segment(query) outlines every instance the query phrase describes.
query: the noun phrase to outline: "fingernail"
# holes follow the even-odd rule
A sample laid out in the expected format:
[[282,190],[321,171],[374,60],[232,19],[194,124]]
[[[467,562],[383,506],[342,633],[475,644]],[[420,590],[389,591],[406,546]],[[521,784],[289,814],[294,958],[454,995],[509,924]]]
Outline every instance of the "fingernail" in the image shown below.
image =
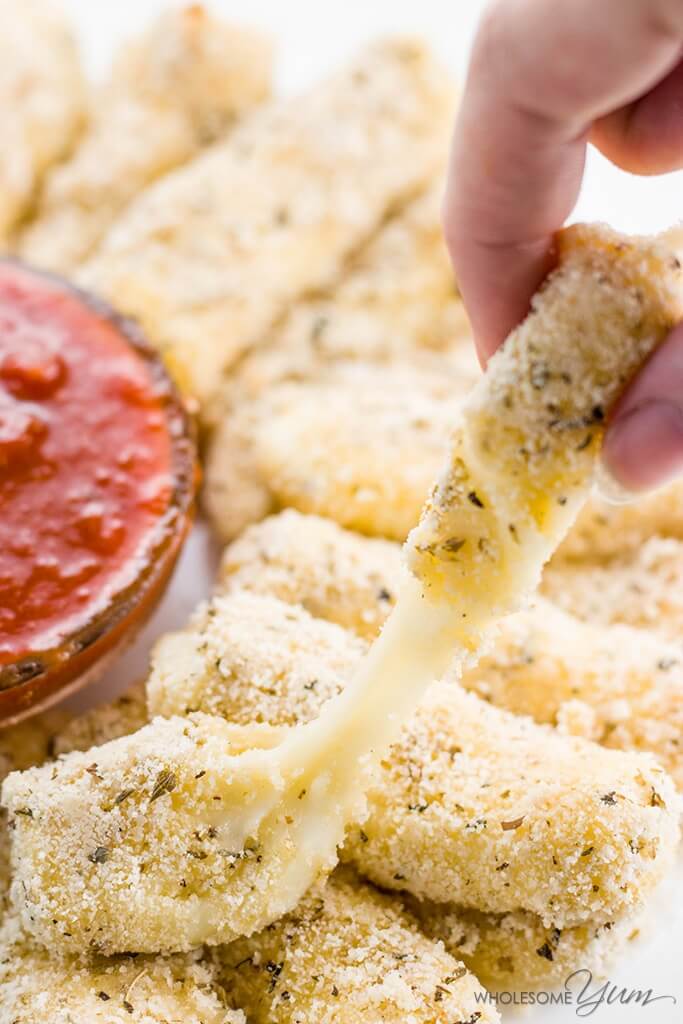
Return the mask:
[[608,429],[602,451],[602,484],[605,488],[607,500],[624,501],[624,495],[636,496],[641,492],[662,486],[683,472],[683,408],[677,401],[666,398],[651,398],[617,416]]

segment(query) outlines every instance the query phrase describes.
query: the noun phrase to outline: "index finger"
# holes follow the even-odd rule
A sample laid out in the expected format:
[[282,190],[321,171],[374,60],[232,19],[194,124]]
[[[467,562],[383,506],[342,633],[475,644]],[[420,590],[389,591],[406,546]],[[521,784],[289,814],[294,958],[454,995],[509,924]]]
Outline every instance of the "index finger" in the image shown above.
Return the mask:
[[486,360],[527,312],[529,301],[553,264],[552,237],[572,211],[580,188],[588,136],[593,122],[645,95],[679,63],[683,38],[683,2],[676,0],[586,0],[498,0],[484,17],[474,47],[464,96],[455,132],[444,218],[446,235],[458,280],[471,320],[481,360]]

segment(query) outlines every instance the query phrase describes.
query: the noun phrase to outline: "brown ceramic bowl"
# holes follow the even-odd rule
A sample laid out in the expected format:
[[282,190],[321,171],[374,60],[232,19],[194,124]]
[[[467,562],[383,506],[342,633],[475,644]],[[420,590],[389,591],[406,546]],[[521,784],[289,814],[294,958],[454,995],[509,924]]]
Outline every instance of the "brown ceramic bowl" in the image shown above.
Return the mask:
[[[168,375],[159,356],[147,342],[136,324],[122,317],[99,300],[54,277],[12,261],[0,260],[0,396],[12,411],[13,397],[4,392],[2,371],[17,344],[10,336],[17,333],[14,308],[15,295],[21,295],[20,334],[25,315],[32,319],[28,330],[50,330],[50,316],[58,320],[56,352],[67,353],[91,344],[93,365],[103,379],[97,357],[112,358],[112,373],[118,372],[115,359],[132,360],[129,369],[150,385],[139,404],[154,414],[155,434],[165,454],[158,471],[164,485],[155,504],[146,506],[145,530],[134,557],[122,558],[112,573],[117,585],[103,587],[99,597],[93,589],[91,607],[86,607],[78,621],[69,613],[69,628],[49,630],[50,641],[11,656],[11,638],[0,631],[0,725],[8,725],[44,708],[96,679],[148,620],[163,594],[191,525],[198,482],[198,468],[192,416]],[[7,482],[13,471],[11,457],[3,463],[0,443],[0,516],[3,496],[9,502],[15,493]],[[4,584],[0,577],[0,614],[4,595],[12,594],[11,574],[5,566]],[[113,454],[103,443],[102,466]],[[31,571],[30,559],[39,555],[29,548],[27,571]],[[98,352],[99,339],[105,338],[108,348]],[[11,623],[13,612],[5,607],[6,621]],[[0,442],[3,408],[0,403]],[[81,362],[87,375],[88,358]],[[100,565],[106,568],[106,555]],[[20,465],[17,476],[25,472]]]

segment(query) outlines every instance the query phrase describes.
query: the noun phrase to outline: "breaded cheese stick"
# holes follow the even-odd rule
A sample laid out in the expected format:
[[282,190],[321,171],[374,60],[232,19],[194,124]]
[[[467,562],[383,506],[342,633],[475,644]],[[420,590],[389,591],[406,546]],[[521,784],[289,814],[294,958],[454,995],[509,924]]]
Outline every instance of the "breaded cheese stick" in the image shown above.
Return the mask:
[[[628,239],[604,228],[575,225],[558,235],[559,266],[534,297],[530,314],[499,350],[463,408],[462,425],[455,435],[450,467],[437,484],[420,523],[408,541],[410,567],[437,601],[467,593],[467,620],[510,611],[520,589],[533,590],[539,583],[542,567],[566,533],[585,500],[593,477],[606,420],[625,384],[683,315],[683,277],[681,266],[668,247],[658,240]],[[497,568],[493,590],[491,567]]]
[[227,1008],[220,997],[215,970],[209,965],[202,963],[197,955],[148,958],[131,955],[108,960],[98,956],[90,960],[52,959],[48,952],[31,944],[23,933],[18,918],[8,918],[0,932],[0,1021],[15,1024],[169,1024],[176,1021],[185,1024],[246,1024],[244,1014]]
[[[65,722],[57,711],[52,711],[44,715],[12,727],[0,731],[0,783],[13,771],[20,771],[38,764],[42,764],[51,754],[54,732]],[[10,839],[7,827],[7,816],[4,807],[0,812],[0,924],[8,908],[11,877],[10,852]]]
[[292,725],[315,718],[324,703],[342,691],[368,647],[364,642],[338,626],[313,617],[300,606],[287,604],[275,598],[239,592],[230,596],[218,597],[200,608],[184,631],[164,635],[157,644],[152,655],[152,670],[146,686],[150,713],[167,717],[199,711],[222,716],[232,723],[251,724]]
[[221,137],[243,113],[265,99],[270,91],[272,57],[270,41],[255,32],[232,26],[209,14],[199,3],[163,13],[142,36],[125,44],[116,57],[108,82],[93,95],[89,126],[72,156],[48,175],[33,218],[20,237],[19,250],[23,258],[43,267],[68,273],[87,258],[135,195],[159,177],[193,157],[204,146]]
[[440,373],[400,365],[389,367],[346,363],[311,381],[281,383],[254,401],[238,405],[217,430],[208,455],[205,505],[218,536],[227,541],[235,537],[252,521],[277,508],[291,506],[303,512],[319,514],[362,532],[403,540],[417,520],[425,497],[444,460],[458,397],[470,387],[444,364]]
[[[369,818],[351,831],[343,856],[383,888],[407,890],[420,897],[498,912],[525,908],[558,927],[609,920],[638,905],[670,864],[678,836],[677,801],[671,781],[650,757],[609,752],[592,744],[569,738],[488,705],[451,683],[436,683],[385,757],[369,790]],[[324,703],[351,679],[354,659],[361,657],[357,640],[347,633],[346,665],[339,656],[345,633],[273,598],[237,593],[215,599],[185,632],[169,635],[156,649],[149,686],[151,711],[169,714],[184,712],[183,681],[188,680],[192,706],[219,713],[240,724],[292,725],[315,717]],[[318,670],[309,655],[299,663],[301,649],[318,653]]]
[[464,962],[482,983],[489,988],[508,991],[522,991],[547,990],[563,983],[574,970],[591,970],[596,977],[603,977],[627,944],[638,936],[640,915],[628,916],[599,925],[590,922],[567,929],[544,926],[538,917],[523,911],[501,914],[482,914],[457,907],[410,900],[408,905],[427,935],[443,942],[447,951]]
[[[55,769],[12,774],[2,787],[13,822],[14,895],[27,926],[47,944],[59,930],[76,950],[93,941],[93,927],[102,949],[181,950],[251,934],[293,908],[315,879],[332,868],[346,827],[363,816],[371,771],[421,700],[432,679],[478,650],[498,618],[523,604],[587,492],[599,451],[586,424],[604,418],[623,384],[680,317],[682,300],[674,257],[657,243],[628,241],[601,229],[573,228],[562,237],[559,266],[537,298],[532,313],[490,363],[489,370],[466,403],[449,464],[408,547],[414,576],[406,576],[395,611],[350,684],[313,721],[286,731],[244,726],[238,736],[219,719],[155,721],[132,737],[106,744],[97,753],[105,775],[96,780],[79,754],[68,755]],[[583,822],[595,829],[596,789],[586,794],[578,779],[572,799],[586,810],[569,845],[561,828],[556,849],[565,859],[552,900],[552,916],[558,926],[581,914],[632,905],[666,860],[676,832],[676,815],[659,789],[673,786],[646,757],[593,749],[596,771],[590,786],[605,785],[616,762],[622,770],[612,829],[632,850],[623,875],[620,858],[609,854],[598,822],[599,847],[585,835]],[[187,832],[209,827],[217,844],[193,858],[190,893],[177,880],[188,857]],[[518,868],[520,883],[535,883],[543,869],[529,832],[532,818],[520,835],[529,860]],[[546,396],[560,415],[561,429],[549,422],[547,404],[537,395],[536,357],[543,359],[543,381],[555,380],[555,357],[559,362],[559,382]],[[402,826],[389,815],[382,832],[402,862]],[[421,867],[409,863],[395,874],[413,873],[417,893],[433,868],[427,859]],[[494,834],[493,855],[508,851],[511,830],[498,821],[504,840]],[[550,900],[536,889],[529,893],[530,910],[550,911]],[[580,856],[598,873],[591,884],[588,867],[579,870],[574,890],[566,886]],[[235,856],[234,871],[217,870],[221,849]],[[574,755],[556,778],[573,784]],[[421,837],[433,847],[432,816],[416,815],[428,823]],[[134,788],[138,797],[115,802],[124,788]],[[83,844],[101,835],[89,861]],[[634,772],[625,772],[622,759],[634,759]],[[447,865],[442,865],[444,886],[452,885]],[[170,796],[151,816],[148,806]],[[565,379],[580,371],[571,392]],[[437,881],[435,899],[453,898],[441,892]]]
[[19,4],[11,0],[0,0],[0,35],[3,47],[3,58],[0,70],[0,124],[2,128],[2,151],[0,155],[0,249],[7,246],[13,231],[29,211],[39,185],[48,168],[68,154],[85,122],[86,92],[74,37],[66,21],[56,8],[42,0],[24,0]]
[[217,951],[216,959],[226,972],[221,980],[229,997],[245,1009],[251,1024],[363,1024],[380,1021],[390,1024],[450,1024],[454,1022],[488,1024],[500,1020],[496,1010],[485,1002],[483,988],[461,962],[450,955],[439,941],[432,941],[421,933],[414,919],[394,901],[342,869],[308,893],[293,912],[252,938],[242,939]]
[[599,564],[583,561],[574,563],[562,560],[547,567],[542,580],[542,592],[555,603],[577,617],[599,625],[620,623],[652,631],[674,643],[680,644],[683,619],[683,542],[673,538],[651,537],[638,549]]
[[265,389],[286,380],[311,379],[332,363],[354,360],[383,364],[401,361],[428,365],[432,354],[451,357],[474,377],[476,370],[476,357],[469,341],[469,327],[444,243],[439,213],[443,185],[441,175],[426,191],[397,211],[378,231],[376,235],[352,257],[339,281],[329,291],[301,299],[269,334],[264,344],[244,358],[226,385],[224,396],[228,406],[260,396]]
[[618,625],[600,628],[583,622],[541,599],[533,609],[506,619],[489,654],[464,676],[463,685],[494,704],[583,735],[612,748],[653,752],[683,790],[683,657],[678,646],[644,631]]
[[409,727],[381,764],[382,772],[368,793],[370,816],[361,829],[351,830],[342,857],[357,865],[364,875],[382,887],[409,891],[417,896],[492,912],[529,910],[546,925],[564,928],[591,921],[598,925],[637,908],[671,865],[678,840],[679,801],[671,780],[650,756],[611,751],[575,738],[560,737],[555,731],[488,705],[454,685],[440,682],[432,688]]
[[392,39],[369,47],[349,66],[302,97],[277,104],[249,119],[224,143],[146,191],[115,226],[80,277],[82,281],[139,320],[188,391],[204,402],[220,387],[221,375],[241,354],[257,343],[290,302],[309,290],[331,284],[350,252],[370,236],[388,211],[426,184],[441,163],[454,104],[453,89],[425,46],[411,39]]
[[[679,741],[683,730],[683,663],[677,646],[650,633],[618,625],[596,626],[566,613],[541,598],[531,608],[503,620],[489,652],[461,677],[463,686],[499,706],[617,749],[651,751],[683,790],[683,750]],[[399,585],[400,551],[398,545],[367,538],[343,529],[329,521],[288,510],[251,527],[223,553],[218,580],[219,593],[244,590],[276,596],[292,604],[300,603],[314,615],[347,627],[362,636],[372,640],[390,612]],[[598,602],[605,588],[591,589]]]
[[223,552],[215,586],[218,593],[243,590],[276,597],[291,604],[300,604],[313,616],[342,626],[369,640],[374,639],[395,603],[401,576],[401,558],[399,545],[381,539],[369,538],[342,528],[330,520],[289,509],[251,526]]
[[595,495],[589,500],[553,559],[554,564],[566,561],[572,564],[579,562],[601,564],[614,558],[632,555],[654,535],[683,541],[683,482],[675,481],[660,489],[638,497],[630,503],[619,505],[611,504]]

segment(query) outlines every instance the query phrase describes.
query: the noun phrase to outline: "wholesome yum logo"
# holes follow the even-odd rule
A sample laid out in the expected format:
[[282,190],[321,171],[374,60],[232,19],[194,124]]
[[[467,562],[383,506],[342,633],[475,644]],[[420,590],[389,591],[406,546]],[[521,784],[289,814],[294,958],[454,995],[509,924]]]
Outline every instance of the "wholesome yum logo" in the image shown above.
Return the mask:
[[667,1002],[676,1006],[677,1000],[674,995],[664,994],[655,994],[654,990],[629,989],[612,984],[609,980],[597,984],[590,969],[582,969],[574,972],[565,979],[564,989],[557,991],[519,991],[477,992],[474,997],[478,1003],[491,1003],[502,1006],[557,1005],[574,1006],[577,1018],[587,1018],[593,1016],[601,1007],[618,1005],[622,1006],[633,1005],[647,1007],[656,1003]]

